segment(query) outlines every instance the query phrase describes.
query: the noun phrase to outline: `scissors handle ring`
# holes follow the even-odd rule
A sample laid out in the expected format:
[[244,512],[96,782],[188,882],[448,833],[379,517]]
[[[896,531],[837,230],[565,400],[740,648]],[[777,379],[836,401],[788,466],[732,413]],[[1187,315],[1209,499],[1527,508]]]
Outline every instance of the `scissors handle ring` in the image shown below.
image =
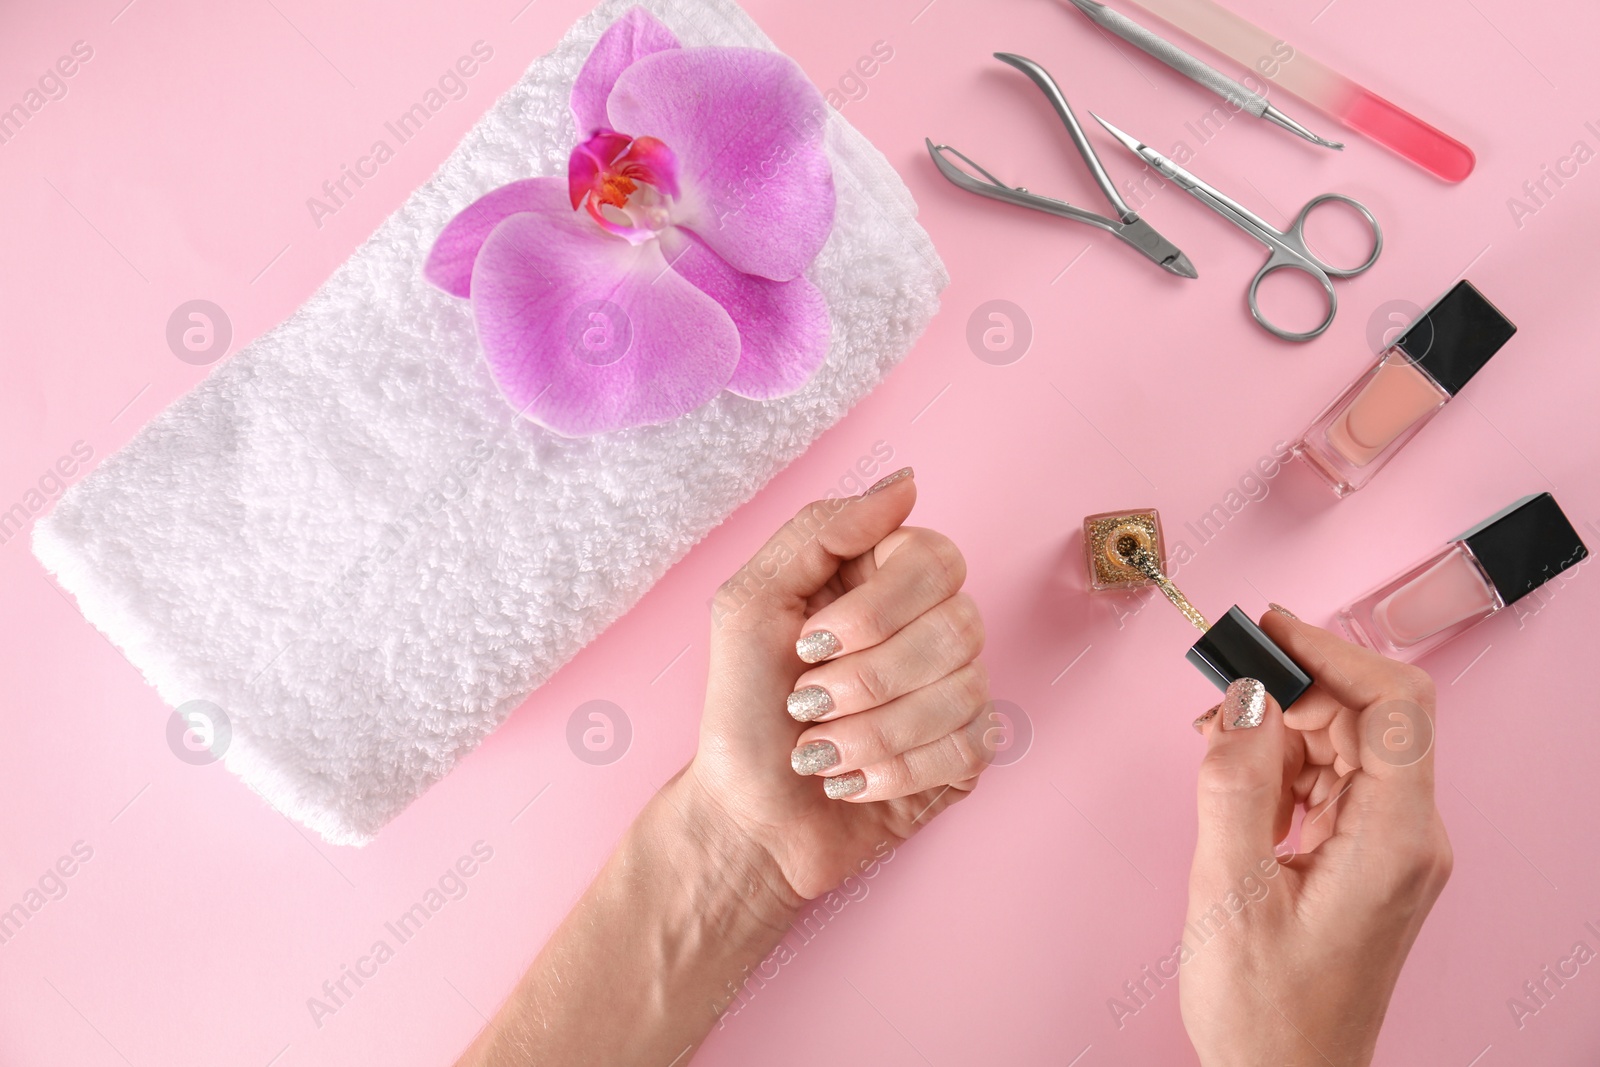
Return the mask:
[[[1247,295],[1248,305],[1254,319],[1266,330],[1282,340],[1294,342],[1303,342],[1311,340],[1325,332],[1334,320],[1337,310],[1337,296],[1328,274],[1316,263],[1298,256],[1279,252],[1273,254],[1252,279]],[[1320,282],[1327,298],[1327,312],[1320,324],[1306,332],[1295,332],[1282,329],[1267,319],[1261,309],[1258,300],[1258,289],[1266,278],[1281,270],[1295,270],[1306,274]]]
[[[1331,325],[1337,310],[1337,296],[1330,279],[1351,277],[1365,272],[1375,264],[1382,252],[1383,238],[1381,226],[1366,206],[1350,197],[1335,192],[1314,197],[1303,206],[1292,225],[1282,236],[1282,241],[1252,280],[1248,293],[1248,303],[1253,316],[1262,327],[1281,339],[1296,342],[1308,341],[1322,334]],[[1354,209],[1367,221],[1373,237],[1372,251],[1366,260],[1355,267],[1343,268],[1326,262],[1312,252],[1306,240],[1305,227],[1310,214],[1319,206],[1327,201],[1338,201]],[[1262,313],[1258,300],[1259,287],[1269,275],[1284,269],[1300,271],[1309,275],[1321,284],[1328,301],[1327,313],[1319,325],[1306,332],[1287,331],[1273,324]]]
[[[1313,198],[1304,205],[1285,236],[1292,237],[1297,245],[1297,250],[1325,273],[1334,277],[1344,278],[1361,274],[1376,264],[1383,247],[1383,235],[1381,227],[1376,218],[1364,204],[1350,197],[1335,193],[1327,193]],[[1308,218],[1319,205],[1331,201],[1336,201],[1351,207],[1365,219],[1371,230],[1373,241],[1371,253],[1366,260],[1359,265],[1351,268],[1342,268],[1324,261],[1312,252],[1307,242],[1305,229]]]

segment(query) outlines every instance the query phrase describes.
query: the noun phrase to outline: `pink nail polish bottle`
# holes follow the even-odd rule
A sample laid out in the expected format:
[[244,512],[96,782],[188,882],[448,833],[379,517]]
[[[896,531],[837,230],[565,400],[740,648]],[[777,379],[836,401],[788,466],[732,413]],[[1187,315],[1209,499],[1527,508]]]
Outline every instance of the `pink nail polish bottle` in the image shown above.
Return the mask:
[[1549,492],[1523,498],[1450,542],[1442,550],[1339,611],[1340,623],[1353,640],[1388,656],[1410,662],[1492,616],[1588,556],[1587,547]]
[[1514,326],[1468,282],[1463,279],[1424,312],[1390,348],[1316,419],[1295,446],[1295,452],[1342,497],[1362,487],[1477,373],[1517,330]]

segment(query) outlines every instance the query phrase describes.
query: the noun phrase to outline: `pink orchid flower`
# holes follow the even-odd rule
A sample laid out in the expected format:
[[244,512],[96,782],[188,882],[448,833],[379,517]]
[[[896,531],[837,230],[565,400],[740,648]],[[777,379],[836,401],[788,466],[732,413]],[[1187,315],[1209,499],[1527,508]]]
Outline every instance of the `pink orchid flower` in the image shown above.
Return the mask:
[[802,387],[826,358],[831,325],[824,297],[803,275],[831,233],[835,202],[831,168],[821,142],[827,111],[820,95],[792,60],[776,52],[744,48],[682,47],[668,29],[637,7],[616,21],[595,45],[573,86],[572,106],[582,141],[571,153],[567,178],[534,178],[511,183],[485,195],[452,219],[438,238],[424,267],[425,278],[446,292],[470,300],[481,345],[500,390],[520,413],[561,435],[582,436],[671,420],[728,391],[757,400],[784,396]]

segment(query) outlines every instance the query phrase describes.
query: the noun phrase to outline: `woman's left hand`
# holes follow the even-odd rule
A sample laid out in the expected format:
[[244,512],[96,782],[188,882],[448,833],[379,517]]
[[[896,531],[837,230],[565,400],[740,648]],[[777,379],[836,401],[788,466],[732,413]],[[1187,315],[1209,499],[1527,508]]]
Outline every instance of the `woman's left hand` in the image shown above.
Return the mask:
[[711,669],[698,753],[678,784],[726,818],[737,833],[760,846],[798,898],[815,898],[901,842],[972,788],[993,754],[986,671],[977,659],[983,643],[983,624],[972,598],[960,591],[967,567],[952,540],[931,530],[903,526],[917,495],[908,469],[862,497],[814,502],[802,510],[721,588],[713,605]]
[[986,676],[976,660],[984,635],[976,607],[961,591],[966,563],[948,537],[903,525],[917,495],[908,469],[886,479],[864,496],[809,504],[719,591],[713,605],[710,674],[697,754],[645,807],[568,918],[554,933],[511,997],[460,1060],[462,1067],[497,1067],[529,1063],[654,1065],[686,1062],[714,1022],[743,991],[746,977],[777,946],[802,904],[879,862],[926,822],[971,789],[990,758]]

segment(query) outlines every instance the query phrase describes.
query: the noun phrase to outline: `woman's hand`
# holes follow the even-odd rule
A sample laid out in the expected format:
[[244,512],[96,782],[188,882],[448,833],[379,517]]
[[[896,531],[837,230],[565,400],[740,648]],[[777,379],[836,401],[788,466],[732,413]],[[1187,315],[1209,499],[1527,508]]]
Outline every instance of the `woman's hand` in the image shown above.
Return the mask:
[[713,605],[711,669],[698,753],[646,806],[587,891],[544,947],[518,987],[460,1060],[460,1067],[521,1067],[529,1063],[684,1065],[759,963],[774,949],[805,899],[821,895],[851,874],[863,872],[969,789],[994,752],[985,735],[986,678],[976,661],[983,630],[972,601],[959,591],[966,569],[961,555],[946,537],[901,525],[916,500],[909,468],[885,479],[861,497],[809,504],[721,589]]
[[994,751],[986,732],[987,675],[978,660],[984,631],[975,603],[961,591],[966,562],[951,540],[930,530],[902,526],[916,499],[915,483],[908,468],[889,477],[862,497],[809,504],[720,589],[713,606],[711,668],[699,750],[679,784],[725,818],[732,831],[757,845],[798,898],[817,897],[906,839],[928,820],[972,789]]
[[[1433,798],[1434,685],[1425,672],[1359,648],[1277,609],[1264,616],[1261,627],[1314,678],[1315,685],[1286,713],[1251,680],[1234,682],[1220,705],[1195,722],[1209,743],[1199,776],[1199,830],[1183,941],[1180,987],[1183,1020],[1203,1064],[1224,1067],[1290,1063],[1367,1065],[1405,957],[1450,874],[1452,853]],[[1305,808],[1298,849],[1286,855],[1274,850],[1287,836],[1296,806]]]

